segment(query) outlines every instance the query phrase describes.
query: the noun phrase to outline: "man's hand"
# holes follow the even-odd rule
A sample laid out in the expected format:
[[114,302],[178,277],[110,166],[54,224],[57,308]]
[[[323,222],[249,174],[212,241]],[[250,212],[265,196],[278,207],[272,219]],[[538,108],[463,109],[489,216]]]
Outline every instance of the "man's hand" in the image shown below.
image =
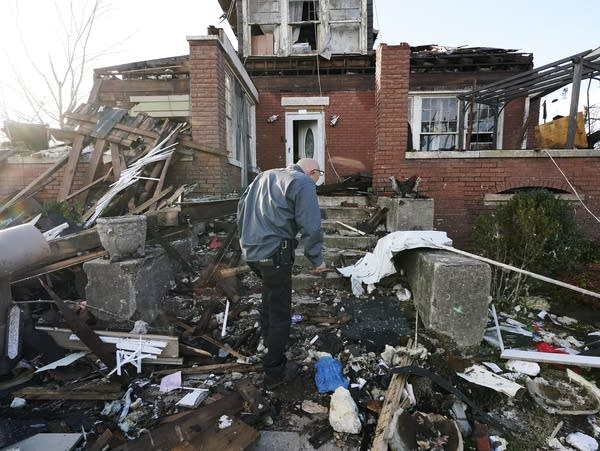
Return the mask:
[[311,272],[312,273],[316,275],[322,274],[324,272],[328,271],[328,269],[325,262],[322,263],[322,264],[314,268]]

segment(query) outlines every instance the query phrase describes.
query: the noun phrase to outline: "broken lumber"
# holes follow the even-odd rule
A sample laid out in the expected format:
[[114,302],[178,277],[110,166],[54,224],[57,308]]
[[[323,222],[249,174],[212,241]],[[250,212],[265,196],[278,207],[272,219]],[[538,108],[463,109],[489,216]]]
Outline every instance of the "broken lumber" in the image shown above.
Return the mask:
[[[139,451],[146,451],[150,449],[175,450],[222,450],[226,449],[233,450],[245,450],[253,443],[257,441],[260,436],[258,431],[239,420],[233,419],[243,410],[243,400],[237,393],[224,397],[189,414],[175,421],[163,424],[154,429],[148,431],[137,439],[129,442],[116,450]],[[218,419],[224,415],[234,420],[231,426],[222,429],[218,428]]]
[[29,279],[71,267],[96,258],[101,258],[108,253],[104,249],[99,251],[93,252],[63,260],[55,263],[50,264],[35,270],[17,274],[11,282],[11,284],[20,282]]
[[[39,326],[35,329],[48,333],[60,347],[70,350],[89,350],[85,343],[78,339],[73,339],[73,332],[68,329],[45,327]],[[159,355],[160,358],[171,359],[179,358],[179,348],[178,337],[162,335],[145,334],[141,336],[144,341],[165,341],[167,344]],[[140,335],[125,332],[111,331],[94,331],[99,336],[101,341],[106,344],[115,344],[120,339],[127,338],[135,340],[139,339]]]
[[[388,445],[386,437],[388,436],[388,428],[394,414],[402,405],[401,401],[402,397],[402,393],[408,376],[404,374],[393,374],[390,383],[386,392],[384,403],[380,413],[376,427],[375,434],[371,448],[372,451],[388,451]],[[411,364],[411,357],[404,355],[398,365],[403,367]],[[412,339],[408,341],[406,348],[411,348],[413,345]]]
[[[222,374],[232,372],[237,372],[241,373],[262,371],[263,369],[262,364],[250,364],[228,363],[220,364],[204,365],[195,367],[183,368],[179,370],[182,374]],[[156,372],[152,373],[157,376],[171,374],[174,370],[161,370]]]
[[120,399],[124,393],[119,387],[112,384],[105,388],[96,390],[88,388],[78,390],[70,387],[66,388],[50,388],[46,386],[33,386],[25,387],[12,394],[15,396],[31,400],[113,400]]
[[231,354],[239,359],[243,361],[248,361],[248,357],[236,351],[227,344],[222,343],[205,334],[204,334],[199,337],[201,338],[209,343],[210,343]]

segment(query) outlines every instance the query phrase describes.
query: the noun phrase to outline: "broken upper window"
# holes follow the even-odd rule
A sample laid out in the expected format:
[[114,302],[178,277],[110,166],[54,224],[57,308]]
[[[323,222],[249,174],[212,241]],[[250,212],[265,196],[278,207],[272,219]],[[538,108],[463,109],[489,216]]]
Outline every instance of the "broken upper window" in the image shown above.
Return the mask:
[[275,46],[275,36],[278,35],[279,25],[281,23],[280,4],[280,0],[253,0],[248,2],[248,25],[250,26],[251,52],[252,55],[272,55],[276,53]]
[[289,15],[288,19],[291,33],[291,54],[314,53],[318,48],[320,25],[320,21],[319,0],[313,0],[309,1],[301,0],[289,0]]
[[367,53],[367,0],[242,0],[245,5],[244,42],[244,55],[264,56],[268,55],[287,56],[292,55],[319,54],[327,58],[334,54]]
[[360,53],[362,45],[361,25],[363,16],[361,0],[329,0],[329,32],[328,41],[326,45],[330,53],[338,54],[347,53]]
[[471,107],[464,109],[456,96],[450,94],[440,95],[427,94],[410,96],[408,106],[409,127],[414,149],[418,151],[446,151],[463,149],[474,150],[490,150],[496,148],[496,142],[501,142],[499,138],[495,143],[494,138],[494,130],[495,118],[493,110],[489,106],[482,104],[475,104],[471,113]]

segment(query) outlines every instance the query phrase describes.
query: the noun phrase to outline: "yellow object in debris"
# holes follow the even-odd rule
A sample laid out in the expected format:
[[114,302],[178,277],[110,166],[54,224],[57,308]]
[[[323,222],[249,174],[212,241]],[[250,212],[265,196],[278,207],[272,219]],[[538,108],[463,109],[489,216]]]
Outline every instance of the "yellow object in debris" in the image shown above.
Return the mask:
[[[569,117],[563,117],[545,124],[541,124],[535,127],[536,138],[538,147],[550,149],[562,149],[566,148],[567,142],[567,137],[569,122]],[[576,122],[575,147],[580,148],[588,148],[587,137],[585,133],[584,122],[584,113],[578,112],[576,118]]]

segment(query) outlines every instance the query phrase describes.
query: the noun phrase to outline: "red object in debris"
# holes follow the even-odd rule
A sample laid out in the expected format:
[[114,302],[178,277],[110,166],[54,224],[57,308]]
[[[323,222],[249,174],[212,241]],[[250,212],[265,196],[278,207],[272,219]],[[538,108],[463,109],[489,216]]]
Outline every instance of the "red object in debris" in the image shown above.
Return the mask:
[[216,249],[222,247],[222,244],[218,237],[214,236],[209,245],[209,248],[212,249]]
[[479,451],[490,451],[490,443],[489,439],[488,428],[486,424],[475,421],[474,424],[474,430],[473,435],[475,440],[476,450]]
[[537,351],[542,352],[551,353],[568,354],[567,352],[559,348],[557,348],[545,342],[537,342],[535,346],[536,346]]

